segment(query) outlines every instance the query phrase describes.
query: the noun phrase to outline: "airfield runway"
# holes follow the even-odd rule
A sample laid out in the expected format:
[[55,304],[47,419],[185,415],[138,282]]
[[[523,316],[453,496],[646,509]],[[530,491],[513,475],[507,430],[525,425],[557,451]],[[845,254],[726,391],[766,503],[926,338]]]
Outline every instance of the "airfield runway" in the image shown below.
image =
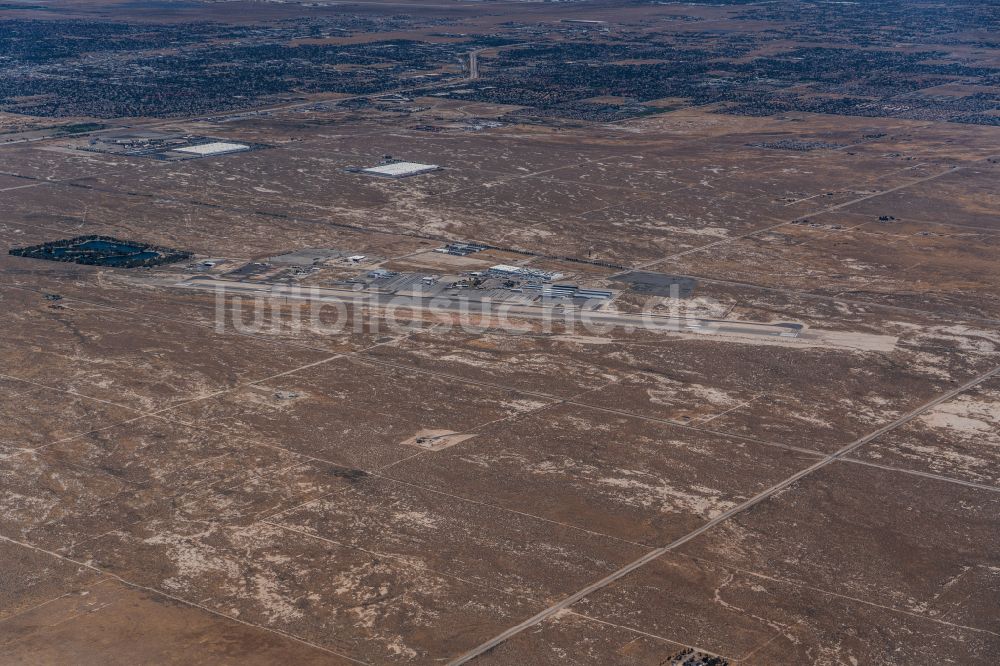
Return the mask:
[[331,303],[354,304],[361,300],[365,306],[388,311],[439,314],[467,314],[478,319],[491,317],[521,319],[577,320],[596,327],[639,329],[720,335],[753,336],[793,339],[798,337],[803,328],[800,324],[747,322],[642,313],[637,314],[581,309],[570,303],[548,303],[530,304],[492,303],[488,300],[458,295],[452,298],[408,296],[325,287],[300,287],[293,285],[265,284],[209,278],[193,278],[180,282],[175,286],[230,294]]

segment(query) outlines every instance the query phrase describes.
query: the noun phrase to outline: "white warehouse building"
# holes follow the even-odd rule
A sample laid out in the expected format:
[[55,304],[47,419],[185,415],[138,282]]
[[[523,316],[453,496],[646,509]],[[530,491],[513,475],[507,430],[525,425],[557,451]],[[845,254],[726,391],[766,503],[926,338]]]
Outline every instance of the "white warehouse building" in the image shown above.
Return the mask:
[[203,156],[210,156],[219,155],[237,152],[249,151],[251,147],[245,144],[222,142],[213,142],[209,143],[189,146],[175,149],[174,152],[182,153],[190,155]]
[[367,174],[392,178],[399,178],[417,175],[438,170],[442,167],[436,165],[411,162],[392,162],[362,169],[362,172]]

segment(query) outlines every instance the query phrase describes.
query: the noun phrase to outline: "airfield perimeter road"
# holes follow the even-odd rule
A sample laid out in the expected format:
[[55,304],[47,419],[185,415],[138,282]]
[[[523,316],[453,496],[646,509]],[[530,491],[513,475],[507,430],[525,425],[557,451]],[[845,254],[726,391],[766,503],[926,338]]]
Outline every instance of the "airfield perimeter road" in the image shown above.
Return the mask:
[[[851,200],[826,207],[809,214],[797,217],[793,220],[785,221],[760,229],[754,230],[742,235],[730,237],[663,257],[641,264],[621,273],[622,275],[632,270],[645,270],[662,264],[678,258],[712,249],[718,246],[790,225],[794,222],[807,218],[837,211],[871,199],[879,197],[917,185],[938,179],[961,170],[964,167],[952,167],[943,171],[884,190],[861,196]],[[984,160],[995,159],[991,157]]]
[[804,478],[840,459],[844,458],[857,449],[889,432],[907,424],[933,408],[967,391],[1000,374],[1000,365],[981,374],[964,384],[933,399],[877,430],[848,444],[760,493],[722,513],[698,528],[666,545],[654,550],[543,610],[523,622],[508,629],[451,662],[447,666],[461,666],[495,648],[507,640],[568,608],[585,597],[605,587],[654,560],[690,541],[720,524],[770,498]]

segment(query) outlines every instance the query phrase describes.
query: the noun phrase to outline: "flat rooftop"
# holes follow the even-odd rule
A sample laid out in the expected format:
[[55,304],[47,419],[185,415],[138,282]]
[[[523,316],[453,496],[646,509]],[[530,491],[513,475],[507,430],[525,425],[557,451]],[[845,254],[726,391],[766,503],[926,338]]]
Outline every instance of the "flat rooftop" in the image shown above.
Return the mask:
[[395,162],[362,169],[364,173],[388,177],[397,178],[416,175],[433,171],[440,169],[441,167],[437,165],[411,162]]
[[247,151],[252,147],[245,144],[225,142],[213,142],[209,143],[174,149],[175,152],[202,156],[226,154],[227,153]]

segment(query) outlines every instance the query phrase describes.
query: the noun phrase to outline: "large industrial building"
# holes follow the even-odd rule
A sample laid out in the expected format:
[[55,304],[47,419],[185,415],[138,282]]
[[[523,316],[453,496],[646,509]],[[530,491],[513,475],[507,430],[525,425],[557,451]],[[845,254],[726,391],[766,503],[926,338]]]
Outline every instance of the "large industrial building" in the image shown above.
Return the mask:
[[544,281],[546,282],[558,279],[563,275],[559,273],[517,266],[500,264],[492,266],[489,270],[490,274],[496,277],[510,277],[520,279],[531,279]]
[[400,178],[432,172],[441,169],[438,165],[399,161],[401,162],[392,162],[368,168],[362,169],[362,172],[367,174],[391,178]]
[[251,146],[244,144],[224,142],[212,142],[210,143],[189,146],[175,149],[174,152],[198,156],[213,156],[238,152],[250,151]]

